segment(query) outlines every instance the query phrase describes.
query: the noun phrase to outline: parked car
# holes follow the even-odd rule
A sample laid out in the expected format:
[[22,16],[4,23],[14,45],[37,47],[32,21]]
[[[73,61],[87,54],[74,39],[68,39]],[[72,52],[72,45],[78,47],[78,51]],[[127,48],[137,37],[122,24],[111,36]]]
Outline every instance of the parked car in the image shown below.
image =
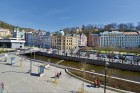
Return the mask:
[[107,54],[107,58],[113,58],[113,55]]
[[115,59],[119,59],[119,55],[115,55],[114,58]]
[[97,54],[96,57],[101,57],[101,55],[99,54]]
[[108,57],[104,54],[101,54],[102,59],[103,58],[107,58]]

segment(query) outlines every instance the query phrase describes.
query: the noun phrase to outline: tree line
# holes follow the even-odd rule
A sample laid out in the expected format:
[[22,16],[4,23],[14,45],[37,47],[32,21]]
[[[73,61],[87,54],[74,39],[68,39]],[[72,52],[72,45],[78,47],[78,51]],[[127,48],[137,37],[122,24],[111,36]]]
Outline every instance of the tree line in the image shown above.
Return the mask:
[[14,26],[10,24],[6,23],[2,21],[0,21],[0,28],[9,29],[11,32],[14,28]]
[[[0,28],[7,29],[8,29],[12,32],[13,31],[15,27],[18,27],[13,25],[12,25],[0,20]],[[26,32],[33,31],[35,30],[31,28],[27,28],[19,27],[20,30],[25,30]]]
[[93,24],[86,25],[82,25],[82,27],[68,27],[63,29],[65,33],[69,33],[73,34],[74,33],[79,33],[77,34],[83,33],[87,35],[89,31],[90,32],[97,34],[101,32],[106,31],[116,30],[122,32],[137,31],[139,31],[140,29],[140,22],[137,22],[137,25],[135,25],[132,23],[121,23],[119,24],[115,23],[105,24],[107,25],[99,24],[100,25],[95,24],[91,25]]

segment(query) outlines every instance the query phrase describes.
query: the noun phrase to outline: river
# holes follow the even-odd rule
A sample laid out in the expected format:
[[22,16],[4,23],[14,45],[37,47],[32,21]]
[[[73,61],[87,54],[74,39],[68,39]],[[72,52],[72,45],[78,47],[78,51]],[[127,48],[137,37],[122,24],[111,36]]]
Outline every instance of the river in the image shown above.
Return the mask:
[[[109,75],[121,78],[130,80],[140,82],[140,72],[135,72],[124,70],[116,69],[112,68],[108,68],[108,73]],[[82,63],[81,62],[67,61],[68,60],[61,61],[60,59],[50,58],[43,56],[35,55],[35,59],[41,60],[54,63],[61,62],[58,64],[67,66],[81,69],[82,67]],[[86,64],[86,70],[90,71],[93,70],[97,73],[99,73],[103,74],[104,72],[104,67],[102,66],[93,65],[89,64]],[[34,57],[32,56],[27,56],[32,58]]]

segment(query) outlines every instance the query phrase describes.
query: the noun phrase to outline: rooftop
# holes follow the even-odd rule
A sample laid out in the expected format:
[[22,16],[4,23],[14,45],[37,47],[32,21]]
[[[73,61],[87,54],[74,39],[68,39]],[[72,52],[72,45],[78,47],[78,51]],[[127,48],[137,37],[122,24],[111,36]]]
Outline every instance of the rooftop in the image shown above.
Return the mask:
[[139,35],[140,33],[140,31],[136,31],[138,32]]
[[125,35],[137,35],[139,33],[135,32],[124,32]]

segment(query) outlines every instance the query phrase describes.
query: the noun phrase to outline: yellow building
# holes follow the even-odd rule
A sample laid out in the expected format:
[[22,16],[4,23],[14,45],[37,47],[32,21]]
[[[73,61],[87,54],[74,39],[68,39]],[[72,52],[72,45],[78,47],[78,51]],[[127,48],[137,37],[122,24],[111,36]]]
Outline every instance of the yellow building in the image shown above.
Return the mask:
[[9,29],[6,29],[0,28],[0,37],[3,38],[9,36],[11,36],[11,33]]
[[51,47],[55,49],[66,50],[73,49],[77,49],[78,47],[78,36],[74,34],[70,34],[64,35],[64,32],[63,31],[59,31],[58,33],[51,35]]

